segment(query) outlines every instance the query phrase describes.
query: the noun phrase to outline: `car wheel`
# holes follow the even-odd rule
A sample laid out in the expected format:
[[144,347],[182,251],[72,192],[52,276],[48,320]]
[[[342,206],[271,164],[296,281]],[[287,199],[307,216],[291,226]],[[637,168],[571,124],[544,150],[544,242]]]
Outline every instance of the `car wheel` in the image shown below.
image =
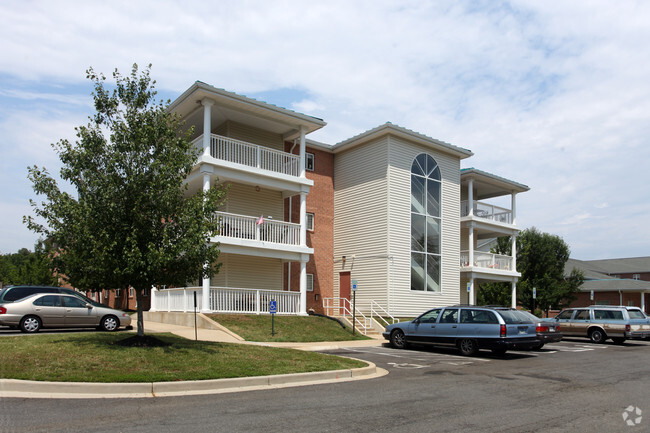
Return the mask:
[[543,348],[544,344],[545,343],[540,343],[532,348],[534,349],[532,350],[541,350]]
[[495,348],[491,350],[493,354],[502,356],[503,355],[507,352],[507,349],[503,348]]
[[606,335],[604,331],[600,329],[596,328],[596,329],[591,330],[589,334],[589,337],[593,343],[601,344],[602,342],[603,344],[606,339]]
[[478,348],[477,344],[474,340],[470,339],[461,339],[458,343],[458,347],[462,355],[467,356],[472,356],[478,352]]
[[613,342],[616,344],[623,344],[626,340],[626,338],[618,337],[616,338],[612,338]]
[[405,335],[403,331],[399,329],[393,331],[390,335],[390,341],[392,346],[398,349],[405,349],[407,346]]
[[35,316],[26,316],[21,319],[19,326],[22,332],[29,333],[33,333],[38,332],[42,325],[40,319]]
[[116,331],[119,327],[119,320],[117,317],[113,316],[106,316],[101,319],[100,326],[101,330],[108,332]]

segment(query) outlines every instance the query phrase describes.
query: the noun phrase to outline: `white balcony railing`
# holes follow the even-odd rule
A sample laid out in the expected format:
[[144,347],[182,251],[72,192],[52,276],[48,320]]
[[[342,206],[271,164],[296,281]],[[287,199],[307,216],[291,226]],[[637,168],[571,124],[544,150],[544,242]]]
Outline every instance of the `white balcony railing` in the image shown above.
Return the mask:
[[[492,205],[482,202],[474,201],[473,211],[473,215],[480,218],[483,218],[503,223],[512,224],[512,210]],[[461,217],[465,217],[469,215],[469,201],[461,201]]]
[[[474,267],[490,269],[510,271],[514,270],[513,263],[513,257],[502,255],[477,251],[474,251],[474,258],[473,265]],[[469,259],[469,251],[461,251],[460,256],[460,265],[462,269],[470,266]]]
[[241,215],[223,212],[216,212],[216,216],[220,218],[220,235],[227,237],[239,239],[244,239],[288,245],[292,245],[296,246],[300,245],[300,224],[293,223],[264,218]]
[[[280,151],[266,147],[214,134],[210,135],[210,155],[217,159],[244,165],[250,167],[261,169],[292,176],[300,176],[300,156]],[[195,147],[201,148],[202,144],[203,136],[199,136],[194,142]]]
[[[275,299],[277,306],[277,314],[286,315],[295,315],[299,313],[300,301],[300,292],[294,292],[271,290],[210,287],[210,303],[209,310],[213,312],[226,313],[257,314],[269,314],[269,302]],[[194,311],[194,293],[196,293],[197,311],[202,310],[202,287],[186,287],[151,291],[151,311],[186,312]]]

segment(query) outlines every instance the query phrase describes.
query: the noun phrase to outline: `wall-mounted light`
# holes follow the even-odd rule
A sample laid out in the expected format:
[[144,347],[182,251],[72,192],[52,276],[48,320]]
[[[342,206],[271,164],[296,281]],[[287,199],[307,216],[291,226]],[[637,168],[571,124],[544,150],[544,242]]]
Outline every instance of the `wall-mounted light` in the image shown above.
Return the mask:
[[256,186],[255,189],[257,192],[260,192],[260,187],[258,186]]

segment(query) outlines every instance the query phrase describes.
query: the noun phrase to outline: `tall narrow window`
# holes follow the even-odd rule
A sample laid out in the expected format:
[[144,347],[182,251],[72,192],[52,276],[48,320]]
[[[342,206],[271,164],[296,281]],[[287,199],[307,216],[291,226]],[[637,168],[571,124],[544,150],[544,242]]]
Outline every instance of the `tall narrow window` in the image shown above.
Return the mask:
[[315,158],[314,154],[305,152],[305,165],[306,170],[310,171],[314,171],[314,166]]
[[306,229],[309,231],[314,231],[314,214],[312,213],[306,213]]
[[426,154],[419,154],[413,162],[411,172],[411,290],[437,292],[441,291],[441,191],[441,178],[439,166],[433,158]]

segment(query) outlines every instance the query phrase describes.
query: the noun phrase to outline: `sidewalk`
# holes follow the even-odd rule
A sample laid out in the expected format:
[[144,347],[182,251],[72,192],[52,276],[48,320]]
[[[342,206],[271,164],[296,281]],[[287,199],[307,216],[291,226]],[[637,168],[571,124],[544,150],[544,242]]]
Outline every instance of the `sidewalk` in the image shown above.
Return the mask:
[[[208,341],[247,344],[287,348],[309,351],[317,351],[334,350],[347,347],[377,347],[382,346],[386,340],[383,339],[359,340],[328,342],[250,342],[238,339],[232,335],[220,330],[214,329],[198,328],[196,330],[197,340]],[[182,337],[190,339],[195,339],[195,330],[193,327],[169,324],[151,321],[145,321],[144,324],[145,333],[150,333],[169,332]]]

